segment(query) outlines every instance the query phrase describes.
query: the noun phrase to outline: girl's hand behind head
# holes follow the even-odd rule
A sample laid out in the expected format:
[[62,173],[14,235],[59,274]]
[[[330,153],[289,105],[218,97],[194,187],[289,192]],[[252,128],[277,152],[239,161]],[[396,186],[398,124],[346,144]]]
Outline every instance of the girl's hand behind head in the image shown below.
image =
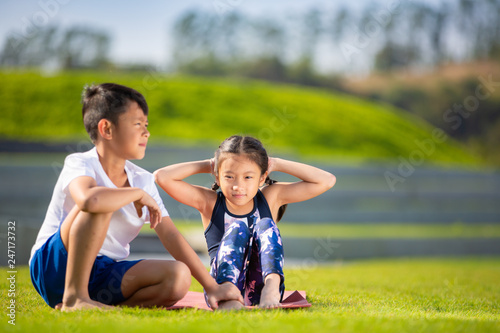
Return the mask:
[[216,176],[215,163],[215,158],[211,158],[210,161],[210,167],[211,173],[214,177]]
[[275,158],[271,157],[268,157],[268,175],[273,171],[275,170],[276,162]]

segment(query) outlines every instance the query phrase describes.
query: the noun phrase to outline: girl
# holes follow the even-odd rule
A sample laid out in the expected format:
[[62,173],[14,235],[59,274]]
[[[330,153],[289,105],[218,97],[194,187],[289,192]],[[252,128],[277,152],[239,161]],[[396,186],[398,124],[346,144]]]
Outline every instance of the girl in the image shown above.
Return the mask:
[[[246,305],[257,305],[264,308],[278,307],[284,291],[283,258],[283,249],[279,231],[274,221],[279,222],[288,203],[304,201],[319,195],[331,188],[337,179],[330,173],[308,165],[277,158],[270,158],[259,140],[251,137],[231,136],[220,145],[212,159],[177,164],[168,166],[154,172],[157,184],[177,201],[197,209],[201,215],[211,262],[211,274],[219,284],[231,283],[237,286],[244,297]],[[186,183],[184,179],[197,173],[214,173],[215,183],[211,189]],[[302,179],[293,183],[272,182],[268,176],[273,171],[280,171]],[[243,306],[237,301],[228,301],[219,304],[219,309],[237,309]]]

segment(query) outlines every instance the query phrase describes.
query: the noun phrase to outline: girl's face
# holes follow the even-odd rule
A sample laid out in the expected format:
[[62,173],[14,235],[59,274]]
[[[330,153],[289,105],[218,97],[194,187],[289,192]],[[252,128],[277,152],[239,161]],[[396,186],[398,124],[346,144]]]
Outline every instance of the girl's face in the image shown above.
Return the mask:
[[217,182],[226,198],[226,205],[230,212],[236,215],[242,215],[250,213],[253,209],[253,199],[257,193],[259,188],[263,185],[267,176],[267,172],[262,174],[259,166],[245,155],[230,154],[220,165],[218,172]]

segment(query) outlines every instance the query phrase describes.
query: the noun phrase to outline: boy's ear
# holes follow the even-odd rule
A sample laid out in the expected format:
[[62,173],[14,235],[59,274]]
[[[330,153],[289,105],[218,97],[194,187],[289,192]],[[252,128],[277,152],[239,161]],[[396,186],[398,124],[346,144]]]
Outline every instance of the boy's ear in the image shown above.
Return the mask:
[[98,131],[101,137],[106,140],[110,140],[112,137],[112,130],[113,124],[107,119],[101,119],[98,124]]

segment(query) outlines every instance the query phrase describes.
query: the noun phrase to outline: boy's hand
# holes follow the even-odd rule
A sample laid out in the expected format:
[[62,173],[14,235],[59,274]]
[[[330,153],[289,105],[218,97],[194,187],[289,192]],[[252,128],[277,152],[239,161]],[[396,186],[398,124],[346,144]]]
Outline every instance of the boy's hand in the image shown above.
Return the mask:
[[207,289],[207,297],[209,305],[213,309],[218,309],[218,302],[230,300],[234,300],[244,304],[244,301],[240,291],[233,283],[227,282],[219,285],[216,285],[213,289],[209,291]]
[[153,230],[161,221],[162,216],[161,211],[156,201],[147,193],[143,192],[142,198],[134,202],[135,207],[138,215],[140,218],[142,215],[142,209],[145,205],[148,208],[150,217],[150,226]]

